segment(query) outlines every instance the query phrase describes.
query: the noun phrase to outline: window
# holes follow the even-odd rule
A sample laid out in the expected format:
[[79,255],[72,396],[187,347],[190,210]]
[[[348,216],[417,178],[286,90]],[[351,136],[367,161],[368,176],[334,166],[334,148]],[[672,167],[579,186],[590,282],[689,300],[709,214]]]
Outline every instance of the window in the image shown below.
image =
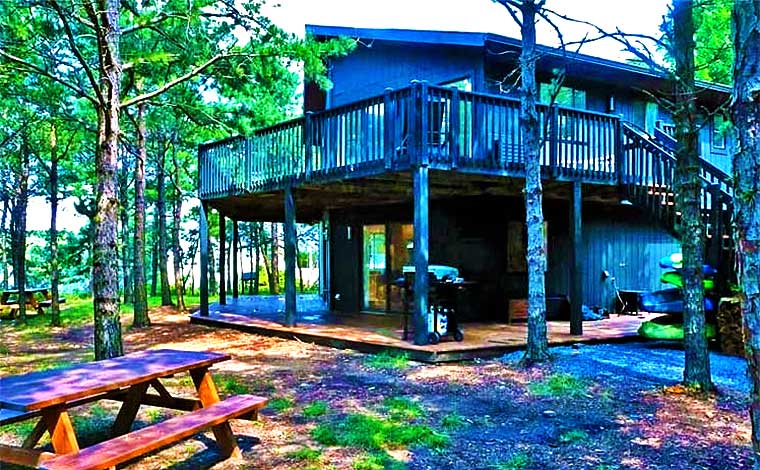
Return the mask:
[[713,149],[722,150],[726,150],[726,137],[730,128],[730,121],[728,121],[724,115],[718,114],[713,117],[711,133],[711,145]]
[[456,88],[461,91],[468,92],[472,92],[472,83],[469,77],[464,78],[452,81],[441,83],[441,86],[446,87],[452,87]]
[[[580,90],[569,87],[560,87],[555,100],[555,103],[562,106],[584,109],[586,108],[586,93],[584,90]],[[549,104],[553,93],[554,93],[556,85],[552,83],[541,83],[539,91],[539,99],[542,103]]]

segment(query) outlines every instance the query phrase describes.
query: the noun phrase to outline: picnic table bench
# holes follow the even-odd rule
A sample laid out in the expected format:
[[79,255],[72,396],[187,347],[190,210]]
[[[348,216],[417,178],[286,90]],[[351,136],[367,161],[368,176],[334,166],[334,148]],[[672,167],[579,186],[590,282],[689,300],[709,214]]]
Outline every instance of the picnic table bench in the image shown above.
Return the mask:
[[[44,314],[44,307],[50,307],[52,304],[52,293],[48,287],[40,287],[38,288],[26,288],[24,291],[25,302],[28,308],[35,311],[40,315]],[[0,292],[0,313],[8,311],[10,315],[10,318],[14,318],[18,311],[19,303],[20,291],[15,289],[11,289]],[[59,297],[59,303],[64,303],[65,299]]]
[[[108,360],[89,363],[63,369],[51,370],[0,378],[0,425],[37,418],[38,422],[20,447],[0,444],[0,461],[51,470],[57,469],[104,470],[184,439],[211,427],[224,458],[241,456],[229,423],[232,418],[255,419],[258,411],[266,405],[267,398],[250,395],[237,395],[221,401],[209,369],[213,364],[230,359],[227,354],[163,349],[144,351]],[[102,399],[117,400],[123,402],[112,426],[110,439],[86,448],[80,448],[68,410],[79,405]],[[158,423],[130,432],[139,408],[143,404],[180,410],[188,412]],[[189,372],[195,386],[197,398],[174,397],[159,380],[183,372]],[[45,433],[49,432],[53,453],[34,448]],[[147,392],[151,387],[156,393]]]

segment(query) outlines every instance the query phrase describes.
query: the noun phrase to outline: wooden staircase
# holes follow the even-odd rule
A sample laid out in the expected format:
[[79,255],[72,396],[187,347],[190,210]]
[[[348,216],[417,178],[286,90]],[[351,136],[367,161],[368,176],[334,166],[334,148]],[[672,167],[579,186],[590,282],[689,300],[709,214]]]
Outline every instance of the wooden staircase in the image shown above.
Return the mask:
[[[624,155],[621,176],[621,188],[625,197],[635,205],[645,209],[652,219],[657,222],[677,238],[680,238],[681,213],[676,204],[674,191],[676,159],[672,151],[674,142],[666,133],[653,138],[644,131],[628,123],[623,123],[622,127],[623,151]],[[731,179],[727,174],[704,160],[700,160],[700,178],[702,185],[700,200],[703,223],[706,237],[705,254],[706,262],[716,267],[724,281],[732,280],[733,250],[732,218],[733,212],[733,189]]]

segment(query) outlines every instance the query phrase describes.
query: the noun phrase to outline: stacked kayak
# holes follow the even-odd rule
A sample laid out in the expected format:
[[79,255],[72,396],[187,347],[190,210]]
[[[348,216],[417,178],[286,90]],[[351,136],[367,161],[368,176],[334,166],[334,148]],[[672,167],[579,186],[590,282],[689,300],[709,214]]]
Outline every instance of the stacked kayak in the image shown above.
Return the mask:
[[[641,297],[641,309],[650,312],[667,314],[643,323],[638,332],[642,336],[654,339],[683,339],[682,317],[683,313],[683,290],[684,282],[682,273],[683,261],[681,253],[676,253],[659,259],[659,266],[667,270],[660,277],[661,282],[669,286],[668,288],[656,291],[643,293]],[[706,293],[714,290],[716,269],[708,265],[703,265],[703,272],[704,278],[703,283]],[[704,302],[705,311],[709,317],[714,317],[714,313],[717,306],[715,300],[706,296]],[[715,326],[708,324],[707,329],[709,338],[715,337]]]

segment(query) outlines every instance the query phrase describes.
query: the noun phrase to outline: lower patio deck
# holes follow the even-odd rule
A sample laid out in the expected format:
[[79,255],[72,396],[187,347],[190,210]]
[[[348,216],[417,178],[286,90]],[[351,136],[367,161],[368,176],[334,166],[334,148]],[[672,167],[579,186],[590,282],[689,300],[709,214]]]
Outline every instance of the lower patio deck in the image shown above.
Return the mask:
[[[527,332],[527,323],[504,324],[498,323],[463,323],[464,341],[458,343],[446,337],[439,344],[418,346],[402,339],[402,316],[398,315],[360,313],[347,315],[330,313],[317,295],[300,295],[297,300],[298,310],[298,326],[288,327],[282,325],[284,305],[284,298],[275,296],[244,296],[237,299],[229,299],[226,305],[216,303],[209,305],[209,316],[203,317],[196,312],[191,315],[191,322],[210,326],[234,329],[257,334],[298,340],[333,347],[354,349],[359,351],[376,353],[382,351],[407,354],[410,359],[429,363],[453,361],[496,356],[525,348]],[[642,322],[658,314],[620,315],[613,314],[610,318],[597,321],[587,321],[583,323],[584,332],[582,336],[571,335],[568,321],[548,321],[549,342],[551,346],[581,343],[605,343],[640,339],[636,332]]]

